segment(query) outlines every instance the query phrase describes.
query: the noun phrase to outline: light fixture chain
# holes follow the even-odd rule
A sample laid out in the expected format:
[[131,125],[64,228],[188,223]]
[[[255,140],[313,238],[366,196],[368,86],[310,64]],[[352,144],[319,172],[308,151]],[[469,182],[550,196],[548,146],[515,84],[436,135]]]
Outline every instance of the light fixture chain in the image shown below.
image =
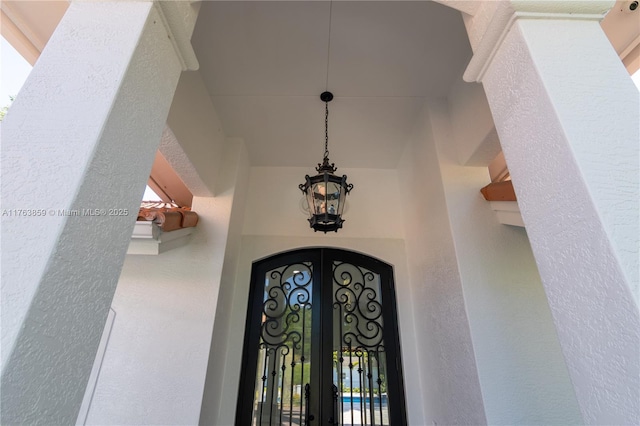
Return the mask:
[[324,158],[327,159],[329,155],[328,146],[328,117],[329,113],[328,108],[328,102],[325,102],[325,147]]
[[328,40],[327,49],[327,57],[326,78],[325,91],[328,91],[328,87],[330,64],[330,51],[331,39],[332,17],[332,5],[333,1],[330,1],[329,16]]

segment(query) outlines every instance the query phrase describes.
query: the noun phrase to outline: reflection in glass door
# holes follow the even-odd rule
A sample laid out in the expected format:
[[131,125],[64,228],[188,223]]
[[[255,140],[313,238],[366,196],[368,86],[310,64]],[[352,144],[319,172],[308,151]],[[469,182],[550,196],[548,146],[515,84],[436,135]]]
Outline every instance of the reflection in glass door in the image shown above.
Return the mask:
[[364,268],[347,263],[334,261],[332,270],[333,286],[333,307],[334,311],[333,324],[333,353],[334,363],[333,372],[338,410],[337,417],[340,425],[390,425],[387,393],[385,349],[383,339],[383,327],[380,276]]
[[313,266],[309,263],[299,263],[285,266],[268,271],[265,277],[263,301],[263,312],[260,330],[260,338],[252,425],[302,424],[306,414],[304,403],[305,384],[310,381],[311,330],[312,284]]
[[246,327],[236,425],[256,425],[406,425],[406,420],[394,290],[391,266],[365,255],[337,249],[317,248],[292,251],[254,262]]

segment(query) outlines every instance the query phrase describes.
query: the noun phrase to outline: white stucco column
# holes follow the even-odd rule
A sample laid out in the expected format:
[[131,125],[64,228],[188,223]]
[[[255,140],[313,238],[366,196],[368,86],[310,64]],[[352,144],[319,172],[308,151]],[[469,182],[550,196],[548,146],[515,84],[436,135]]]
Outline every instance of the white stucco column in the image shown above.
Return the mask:
[[599,26],[599,18],[614,2],[536,2],[512,1],[486,6],[494,13],[492,18],[466,19],[475,55],[465,74],[466,81],[481,81],[484,86],[515,188],[523,218],[545,289],[563,352],[584,420],[588,424],[638,424],[640,420],[640,322],[638,308],[639,187],[640,97],[624,67]]
[[198,11],[188,2],[115,1],[111,2],[72,2],[2,124],[2,341],[1,420],[3,424],[74,424],[124,258],[141,198],[181,71],[198,67],[189,40]]

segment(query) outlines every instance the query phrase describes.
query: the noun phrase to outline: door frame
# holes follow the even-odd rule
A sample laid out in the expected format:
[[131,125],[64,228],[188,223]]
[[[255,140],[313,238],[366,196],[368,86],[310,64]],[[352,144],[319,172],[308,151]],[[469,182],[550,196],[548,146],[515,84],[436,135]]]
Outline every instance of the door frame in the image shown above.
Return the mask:
[[[252,423],[256,376],[263,300],[255,294],[264,286],[263,278],[268,271],[290,264],[305,262],[310,262],[321,267],[312,274],[312,299],[320,302],[320,306],[312,310],[312,324],[331,324],[333,316],[333,291],[322,290],[323,285],[333,288],[333,262],[338,261],[360,266],[379,274],[380,278],[383,327],[383,336],[387,358],[387,368],[395,368],[397,376],[395,380],[387,380],[389,405],[396,408],[390,411],[390,425],[407,425],[406,406],[398,318],[398,314],[392,265],[365,254],[344,249],[328,247],[306,247],[281,252],[253,261],[252,267],[242,355],[242,364],[235,423],[239,426],[248,426]],[[321,371],[332,371],[332,356],[327,356],[333,352],[333,327],[323,326],[320,333],[312,333],[311,342],[313,348],[319,348],[320,361],[312,362],[310,382],[318,384],[322,398],[312,398],[309,409],[315,418],[310,424],[321,425],[328,424],[333,404],[332,396],[333,376],[326,374],[321,376]]]

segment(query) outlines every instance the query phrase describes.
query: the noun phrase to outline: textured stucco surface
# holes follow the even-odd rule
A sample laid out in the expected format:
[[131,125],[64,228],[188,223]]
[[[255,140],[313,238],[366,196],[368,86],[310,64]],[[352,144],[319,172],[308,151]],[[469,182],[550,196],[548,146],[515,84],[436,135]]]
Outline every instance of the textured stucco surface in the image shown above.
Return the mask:
[[416,328],[416,344],[420,362],[413,369],[419,377],[422,390],[420,397],[424,417],[422,421],[411,424],[485,424],[486,420],[478,377],[460,277],[456,262],[456,256],[438,161],[428,114],[425,108],[412,133],[412,137],[399,165],[398,172],[400,185],[408,269],[411,286],[412,303]]
[[[119,313],[89,416],[91,424],[233,424],[251,260],[296,247],[326,245],[361,251],[395,264],[410,424],[574,423],[577,415],[523,232],[499,226],[472,190],[481,172],[456,165],[441,121],[422,114],[398,170],[343,170],[356,185],[344,229],[335,235],[313,234],[300,211],[282,210],[302,199],[296,186],[311,169],[254,168],[249,179],[245,152],[239,147],[234,161],[224,161],[222,153],[229,146],[212,115],[202,114],[209,98],[190,98],[200,87],[196,77],[177,99],[197,110],[179,108],[172,129],[182,145],[174,158],[189,173],[198,170],[193,188],[215,198],[195,197],[194,208],[202,210],[202,222],[190,245],[156,257],[129,257],[113,302]],[[561,343],[585,423],[639,423],[638,353],[640,325],[637,308],[638,98],[617,67],[601,69],[602,63],[618,64],[599,38],[591,39],[592,27],[558,27],[538,22],[510,34],[487,74],[486,87],[512,173]],[[118,4],[117,29],[100,27],[114,11],[101,4],[73,3],[71,17],[80,8],[93,8],[94,16],[82,11],[82,26],[63,26],[58,37],[67,40],[63,46],[53,43],[34,73],[3,124],[3,208],[38,208],[44,200],[59,208],[81,208],[103,202],[135,209],[147,176],[181,66],[149,2],[130,5]],[[87,378],[133,223],[131,217],[101,219],[48,217],[32,220],[22,217],[3,221],[3,419],[52,424],[73,424],[82,394],[81,382]],[[74,62],[74,47],[86,49],[85,31],[96,36],[91,53]],[[24,132],[28,108],[43,126]],[[63,70],[54,84],[44,76],[44,66]],[[65,125],[65,132],[51,133],[53,118]],[[25,143],[41,144],[22,159]],[[233,169],[228,176],[217,180],[220,167]],[[597,90],[581,98],[577,86]],[[368,200],[379,200],[372,214]],[[81,102],[60,103],[65,97]],[[16,340],[15,351],[5,349]],[[42,105],[34,103],[45,92]]]
[[[2,187],[3,209],[46,209],[47,217],[12,217],[3,222],[2,233],[2,320],[2,423],[71,424],[75,421],[135,219],[135,215],[161,134],[180,71],[180,65],[157,12],[149,2],[121,3],[72,3],[41,56],[3,124]],[[106,214],[98,216],[59,216],[50,212],[59,209],[104,209]],[[109,215],[109,209],[129,209],[130,215]]]
[[597,22],[528,20],[516,22],[489,67],[483,82],[513,180],[522,213],[584,420],[588,424],[637,424],[640,420],[640,322],[637,303],[638,249],[638,154],[639,110],[638,93]]
[[199,223],[188,244],[157,256],[127,256],[113,301],[113,307],[118,313],[103,362],[87,420],[89,425],[122,424],[157,425],[198,424],[204,389],[220,382],[218,373],[214,383],[205,384],[210,345],[215,348],[217,343],[211,342],[214,317],[219,317],[218,309],[227,307],[217,299],[223,297],[225,276],[237,261],[243,205],[248,175],[248,157],[242,141],[229,138],[221,163],[226,165],[218,171],[216,187],[220,192],[217,197],[194,197],[193,209],[199,214]]
[[176,173],[194,196],[209,197],[213,196],[212,192],[204,182],[196,170],[191,160],[178,141],[171,129],[167,126],[164,130],[159,148],[159,150]]
[[248,157],[242,140],[228,139],[221,163],[225,166],[218,171],[216,186],[220,194],[215,197],[194,197],[193,209],[199,214],[199,223],[188,245],[156,256],[127,255],[112,306],[118,313],[104,359],[87,420],[88,425],[122,424],[159,425],[197,424],[199,420],[214,320],[219,315],[216,308],[225,273],[237,262],[240,228],[236,222],[241,221],[243,204],[248,174]]
[[466,142],[454,139],[450,113],[445,102],[431,102],[429,108],[429,115],[432,125],[456,255],[461,280],[487,420],[489,425],[534,424],[557,425],[582,424],[582,419],[532,252],[524,229],[501,225],[493,212],[478,190],[489,182],[487,167],[463,167],[457,160],[455,145]]
[[[181,74],[167,120],[167,124],[175,136],[182,150],[187,157],[200,178],[206,185],[203,187],[188,183],[190,189],[195,196],[206,196],[217,195],[219,189],[215,188],[218,172],[222,165],[226,140],[220,124],[218,116],[198,71],[188,71]],[[175,157],[177,170],[184,165]],[[161,145],[163,153],[165,147]]]
[[452,86],[448,98],[451,111],[452,130],[459,163],[468,166],[488,166],[495,157],[500,153],[501,149],[485,93],[480,84],[469,84],[460,79]]
[[196,231],[187,245],[156,256],[127,255],[112,304],[117,315],[103,361],[87,419],[86,425],[108,425],[197,424],[215,309],[215,295],[219,282],[221,262],[211,257],[210,252],[224,250],[226,225],[220,216],[219,199],[195,197],[193,206],[199,213],[199,221]]

